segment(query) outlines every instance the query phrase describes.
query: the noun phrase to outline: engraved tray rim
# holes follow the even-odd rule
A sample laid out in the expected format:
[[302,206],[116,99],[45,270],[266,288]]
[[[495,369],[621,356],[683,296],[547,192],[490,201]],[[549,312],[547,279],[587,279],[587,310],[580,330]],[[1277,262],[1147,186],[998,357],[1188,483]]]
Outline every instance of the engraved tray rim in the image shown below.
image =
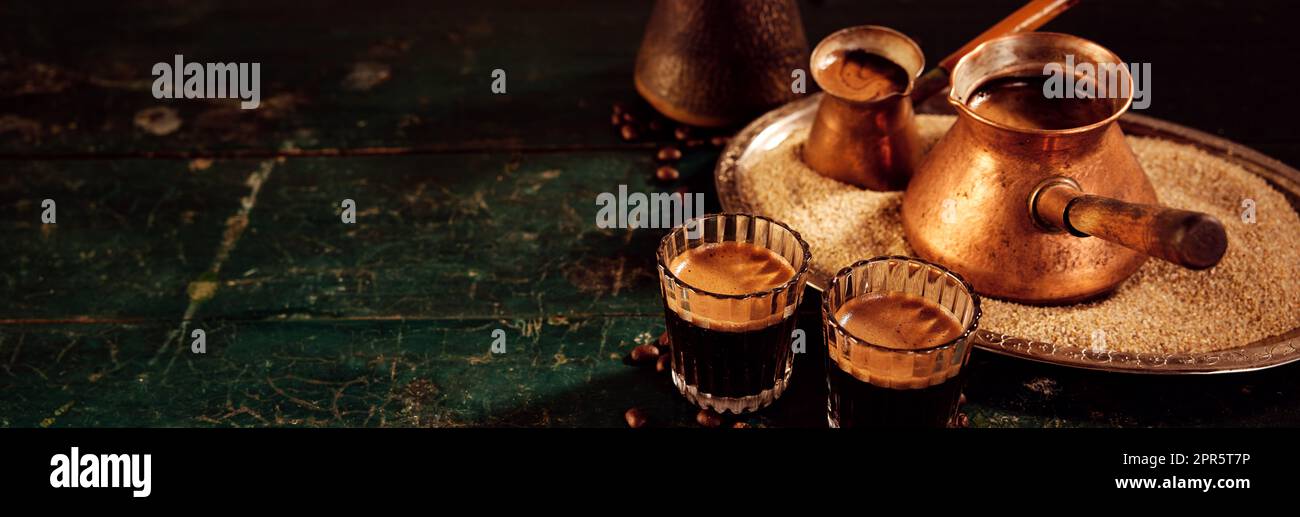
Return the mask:
[[[1143,374],[1209,374],[1252,371],[1278,366],[1300,360],[1300,326],[1287,332],[1233,348],[1214,352],[1159,354],[1112,351],[1091,351],[1084,348],[1034,341],[982,329],[977,332],[975,342],[978,348],[1003,355],[1069,367],[1111,372]],[[1129,112],[1120,119],[1121,127],[1129,135],[1154,137],[1191,145],[1230,161],[1263,178],[1285,195],[1294,209],[1300,212],[1300,171],[1243,145],[1171,122]],[[739,162],[751,154],[767,151],[753,149],[755,140],[766,131],[788,129],[809,124],[822,94],[816,93],[805,98],[787,103],[757,118],[734,136],[722,152],[715,168],[715,185],[723,211],[752,211],[736,190],[736,182],[743,169]],[[830,274],[813,268],[807,286],[820,292]]]

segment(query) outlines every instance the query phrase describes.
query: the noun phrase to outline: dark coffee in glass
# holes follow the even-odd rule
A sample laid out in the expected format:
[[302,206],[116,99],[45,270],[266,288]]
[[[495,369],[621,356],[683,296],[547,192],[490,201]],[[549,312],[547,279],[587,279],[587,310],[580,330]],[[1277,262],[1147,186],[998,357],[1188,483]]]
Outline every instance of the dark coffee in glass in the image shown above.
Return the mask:
[[963,382],[963,368],[969,356],[968,338],[975,329],[979,318],[978,298],[960,277],[939,266],[921,260],[904,257],[883,257],[857,263],[841,271],[833,280],[822,305],[827,338],[828,420],[832,427],[945,427],[956,413]]
[[736,413],[755,410],[776,400],[784,390],[792,372],[791,335],[794,325],[794,310],[801,296],[808,257],[807,245],[792,230],[770,219],[743,214],[722,214],[700,218],[693,237],[688,225],[677,229],[663,240],[659,252],[659,267],[671,353],[673,382],[686,398],[705,408]]

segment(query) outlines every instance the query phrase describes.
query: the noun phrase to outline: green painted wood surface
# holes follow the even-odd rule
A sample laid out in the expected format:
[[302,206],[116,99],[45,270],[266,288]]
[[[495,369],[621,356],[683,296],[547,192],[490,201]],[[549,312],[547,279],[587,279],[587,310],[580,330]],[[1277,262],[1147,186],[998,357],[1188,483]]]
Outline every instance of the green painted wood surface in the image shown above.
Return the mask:
[[[693,426],[694,411],[659,373],[625,363],[626,352],[664,329],[651,256],[662,230],[604,230],[594,227],[596,193],[618,189],[711,191],[714,149],[692,149],[681,163],[683,179],[672,186],[652,183],[654,144],[620,142],[607,125],[609,103],[634,99],[629,77],[645,9],[601,3],[488,2],[490,7],[389,7],[361,12],[341,4],[294,12],[262,2],[228,5],[193,1],[175,9],[52,4],[0,6],[0,137],[0,226],[4,262],[0,282],[0,426],[620,426],[627,407],[643,406],[658,426]],[[1239,375],[1179,378],[1112,375],[1063,369],[975,352],[965,410],[975,426],[1267,426],[1300,424],[1299,366]],[[204,101],[175,102],[184,123],[174,135],[151,136],[131,126],[134,112],[159,103],[131,82],[147,65],[175,52],[206,59],[264,60],[267,97],[290,95],[250,114]],[[881,2],[876,12],[851,3],[829,2],[803,10],[812,40],[849,20],[885,21],[915,34],[935,57],[998,16],[973,7],[933,13],[943,23],[967,28],[936,32],[927,21],[903,17],[909,2]],[[798,324],[808,332],[809,353],[798,357],[792,387],[777,405],[745,421],[771,427],[824,425],[825,393],[815,292],[810,291]],[[392,78],[366,91],[347,90],[341,81],[358,61],[389,65]],[[512,71],[509,96],[488,95],[486,72],[500,62]],[[182,334],[198,327],[208,332],[208,354],[192,355]],[[40,201],[58,201],[58,225],[39,225]],[[346,198],[358,202],[357,225],[341,224],[339,203]],[[488,353],[495,329],[507,333],[507,354]],[[211,163],[160,157],[210,156]]]
[[[631,347],[662,332],[662,315],[650,257],[661,231],[596,230],[593,185],[628,184],[648,190],[649,157],[642,153],[592,152],[530,155],[469,154],[270,160],[218,160],[207,170],[193,171],[185,160],[40,161],[22,163],[0,190],[5,205],[8,267],[0,349],[0,416],[4,425],[547,425],[616,426],[627,406],[644,406],[663,425],[691,425],[693,411],[672,389],[666,377],[623,361]],[[974,426],[1122,425],[1273,425],[1293,423],[1299,410],[1294,366],[1247,375],[1183,378],[1147,378],[1072,371],[977,353],[968,392]],[[820,425],[825,400],[819,348],[799,358],[792,389],[779,405],[747,420],[759,426]],[[269,170],[248,213],[248,223],[214,277],[210,271],[251,188],[248,177]],[[25,197],[36,190],[60,199],[61,218],[54,230],[43,231]],[[193,309],[191,326],[208,332],[210,352],[196,357],[178,339],[181,318]],[[342,225],[336,203],[345,196],[359,201],[358,224]],[[800,324],[814,344],[821,338],[814,305],[802,309]],[[506,331],[508,353],[495,357],[488,352],[494,328]],[[214,278],[215,294],[190,296],[188,288]],[[685,181],[709,171],[699,166]]]
[[[599,316],[579,317],[552,316],[538,319],[448,318],[366,321],[311,319],[241,321],[201,318],[193,323],[209,332],[209,354],[197,357],[171,339],[177,327],[163,323],[6,326],[0,348],[0,426],[622,426],[622,411],[634,405],[644,408],[657,426],[694,426],[694,409],[677,394],[666,377],[647,367],[628,366],[622,359],[636,342],[662,329],[661,316]],[[1294,426],[1297,410],[1295,368],[1280,368],[1247,375],[1154,379],[1074,371],[1035,365],[978,352],[973,356],[965,409],[974,426],[1006,427],[1113,426]],[[776,405],[744,420],[762,426],[824,426],[825,391],[819,348],[797,357],[791,389]],[[490,332],[500,327],[509,337],[506,355],[489,354]],[[805,315],[800,322],[811,340],[819,338],[815,319]]]

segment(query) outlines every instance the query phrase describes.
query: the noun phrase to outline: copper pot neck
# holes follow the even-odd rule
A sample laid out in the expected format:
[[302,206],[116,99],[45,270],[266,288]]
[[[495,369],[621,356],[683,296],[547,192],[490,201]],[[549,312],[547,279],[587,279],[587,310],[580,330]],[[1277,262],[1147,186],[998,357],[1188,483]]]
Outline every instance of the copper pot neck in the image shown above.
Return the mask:
[[[832,97],[845,104],[867,107],[899,101],[908,98],[911,94],[917,78],[924,70],[924,55],[919,46],[910,38],[900,32],[883,26],[863,25],[839,30],[824,38],[813,50],[810,57],[810,68],[813,78],[828,96]],[[903,68],[907,73],[907,85],[902,91],[893,93],[868,100],[852,100],[848,92],[838,91],[823,80],[822,75],[826,67],[825,60],[834,53],[841,50],[864,50],[888,59]]]
[[[974,126],[996,133],[1019,138],[1032,137],[1036,140],[1089,140],[1098,136],[1125,113],[1132,103],[1133,91],[1132,77],[1123,61],[1109,50],[1091,41],[1068,34],[1040,32],[1007,35],[987,41],[959,60],[952,73],[952,86],[947,99],[962,117],[974,122]],[[1113,99],[1114,105],[1110,116],[1089,125],[1060,129],[1047,129],[1016,127],[988,119],[971,109],[967,104],[971,96],[983,85],[992,80],[1007,77],[1025,77],[1042,74],[1049,63],[1063,66],[1071,55],[1073,62],[1105,65],[1116,74],[1115,81],[1096,81],[1097,95]]]

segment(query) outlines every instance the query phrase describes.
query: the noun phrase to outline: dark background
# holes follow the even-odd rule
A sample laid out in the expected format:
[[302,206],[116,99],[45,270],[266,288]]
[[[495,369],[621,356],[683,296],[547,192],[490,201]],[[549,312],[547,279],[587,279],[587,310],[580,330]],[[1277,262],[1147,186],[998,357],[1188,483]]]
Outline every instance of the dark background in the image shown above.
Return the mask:
[[[0,123],[0,154],[170,151],[274,148],[274,137],[293,140],[294,130],[307,129],[321,136],[316,147],[401,146],[435,149],[482,148],[486,142],[509,142],[513,148],[619,142],[608,132],[567,139],[555,135],[562,127],[571,132],[580,120],[603,120],[609,99],[631,93],[631,65],[651,2],[499,1],[471,2],[224,2],[201,0],[148,2],[5,2],[0,11],[0,114],[16,114],[39,124]],[[1296,167],[1300,162],[1295,56],[1300,55],[1300,6],[1286,1],[1141,0],[1086,0],[1040,30],[1067,32],[1099,42],[1127,61],[1153,63],[1153,104],[1144,113],[1241,142]],[[149,138],[127,139],[133,129],[126,117],[152,100],[131,94],[123,83],[147,78],[149,65],[177,52],[200,61],[235,60],[263,62],[264,97],[286,92],[294,114],[248,123],[213,114],[196,124],[191,118],[169,147]],[[918,41],[931,65],[1023,3],[1012,0],[879,0],[871,1],[811,1],[801,4],[810,47],[833,30],[854,24],[879,24],[897,28]],[[399,66],[383,98],[359,102],[336,89],[337,76],[358,58]],[[510,76],[519,93],[510,100],[475,97],[494,66],[527,73]],[[424,109],[421,126],[396,134],[402,110]],[[377,44],[379,33],[390,36],[389,50]],[[350,124],[361,115],[370,121],[366,129]],[[575,96],[589,102],[575,112],[571,101]],[[255,136],[244,133],[252,123],[262,132]]]

